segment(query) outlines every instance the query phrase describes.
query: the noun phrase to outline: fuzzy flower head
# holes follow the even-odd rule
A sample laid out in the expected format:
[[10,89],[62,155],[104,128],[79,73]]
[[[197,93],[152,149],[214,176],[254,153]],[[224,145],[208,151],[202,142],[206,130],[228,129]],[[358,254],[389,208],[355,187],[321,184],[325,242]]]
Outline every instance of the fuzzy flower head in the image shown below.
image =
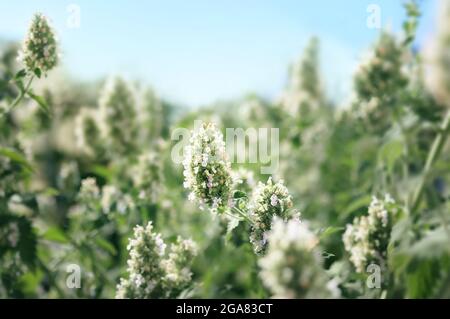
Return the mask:
[[22,49],[19,53],[18,60],[24,63],[27,71],[32,74],[36,74],[39,78],[41,74],[45,74],[56,66],[58,62],[57,43],[56,38],[47,18],[42,13],[36,13],[33,18],[30,25],[27,36],[22,46]]
[[310,231],[306,224],[302,223],[297,219],[292,219],[286,222],[278,218],[274,218],[273,226],[268,236],[269,246],[267,250],[267,254],[258,261],[261,268],[260,276],[264,284],[272,293],[275,298],[321,298],[334,297],[328,287],[328,278],[322,265],[322,261],[320,253],[317,249],[318,239],[315,234]]
[[206,206],[213,212],[219,212],[225,209],[230,205],[231,199],[231,188],[233,183],[231,173],[231,165],[226,152],[223,136],[213,123],[202,123],[200,127],[193,131],[190,138],[190,143],[185,149],[185,155],[183,163],[184,167],[184,187],[191,191],[188,199],[197,201],[201,207]]
[[165,272],[165,275],[163,279],[165,289],[180,291],[180,287],[185,287],[190,283],[192,275],[189,265],[197,253],[197,246],[191,239],[184,239],[179,236],[177,239],[176,243],[172,244],[167,258],[162,261],[162,265]]
[[78,196],[79,196],[80,201],[87,202],[89,202],[98,199],[99,197],[100,192],[95,179],[91,177],[82,180],[81,185],[80,191]]
[[264,254],[267,244],[267,232],[270,230],[273,218],[278,217],[285,219],[289,216],[289,210],[293,205],[292,198],[288,190],[284,185],[282,180],[276,183],[273,183],[272,178],[269,178],[266,184],[260,182],[252,195],[250,206],[250,218],[254,221],[251,229],[250,240],[254,247],[255,252],[258,254]]
[[374,263],[384,267],[387,255],[387,248],[390,238],[393,222],[393,218],[396,213],[395,204],[394,200],[387,194],[383,200],[374,197],[368,209],[368,215],[355,218],[352,224],[347,225],[343,238],[345,249],[349,252],[351,261],[359,273],[364,273],[367,266]]
[[92,110],[86,108],[82,108],[80,112],[77,116],[75,120],[75,129],[74,133],[76,142],[78,148],[83,151],[90,155],[96,154],[96,150],[101,149],[101,131],[99,123],[98,114]]
[[136,115],[136,102],[132,90],[122,78],[118,77],[113,77],[108,80],[104,87],[99,100],[100,109],[104,122],[104,134],[107,138],[112,152],[121,154],[125,154],[136,149],[136,140],[138,136],[138,130]]
[[155,203],[158,199],[163,183],[162,167],[161,162],[159,158],[156,153],[151,152],[140,155],[136,164],[132,167],[130,172],[134,188],[135,187],[139,192],[138,196],[139,199]]
[[191,279],[190,265],[197,251],[195,243],[189,240],[185,240],[178,238],[176,243],[171,245],[170,251],[167,253],[167,246],[159,233],[154,233],[151,221],[144,227],[140,226],[136,226],[134,230],[134,236],[129,242],[127,249],[129,252],[128,266],[127,271],[129,275],[127,279],[122,278],[117,288],[116,297],[120,299],[125,298],[141,299],[160,298],[174,298],[190,283]]
[[376,45],[359,67],[354,77],[354,85],[355,89],[357,110],[362,118],[369,119],[371,123],[378,123],[386,116],[386,112],[391,112],[390,107],[395,105],[395,99],[399,91],[407,85],[407,76],[404,70],[405,62],[407,58],[406,53],[401,44],[394,36],[384,31],[380,37]]

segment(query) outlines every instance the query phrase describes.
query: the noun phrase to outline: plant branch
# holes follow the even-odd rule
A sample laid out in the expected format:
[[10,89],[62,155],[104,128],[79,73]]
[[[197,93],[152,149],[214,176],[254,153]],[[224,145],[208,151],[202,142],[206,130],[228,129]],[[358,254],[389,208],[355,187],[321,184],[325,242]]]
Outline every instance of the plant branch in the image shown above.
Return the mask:
[[27,93],[29,90],[33,80],[34,80],[34,75],[32,75],[29,80],[27,84],[23,90],[22,89],[20,93],[18,96],[14,101],[8,108],[7,112],[9,113],[15,106],[17,106]]

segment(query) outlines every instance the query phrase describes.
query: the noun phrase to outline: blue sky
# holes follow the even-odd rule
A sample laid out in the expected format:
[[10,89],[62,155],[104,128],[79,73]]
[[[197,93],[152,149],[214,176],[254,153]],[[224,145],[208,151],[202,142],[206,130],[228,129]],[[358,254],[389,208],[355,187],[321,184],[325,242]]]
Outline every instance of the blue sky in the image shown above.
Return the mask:
[[[349,93],[352,71],[362,54],[373,42],[379,31],[366,26],[368,4],[376,4],[380,7],[382,24],[396,31],[400,30],[404,15],[402,0],[349,0],[343,1],[321,0],[216,0],[117,1],[97,0],[19,0],[11,1],[1,0],[0,5],[0,39],[21,40],[26,32],[30,18],[34,12],[41,11],[51,18],[61,42],[64,65],[71,74],[86,79],[94,79],[111,74],[123,74],[130,79],[140,79],[153,86],[161,96],[185,105],[196,106],[222,99],[230,99],[251,92],[257,93],[269,98],[276,98],[286,83],[287,69],[290,62],[297,59],[310,36],[316,35],[321,39],[322,53],[322,71],[326,76],[326,88],[330,96],[340,101]],[[433,30],[437,0],[423,0],[422,7],[424,14],[419,32],[418,44],[423,45]],[[67,22],[71,15],[67,10],[69,4],[76,4],[81,10],[80,28],[69,28]]]

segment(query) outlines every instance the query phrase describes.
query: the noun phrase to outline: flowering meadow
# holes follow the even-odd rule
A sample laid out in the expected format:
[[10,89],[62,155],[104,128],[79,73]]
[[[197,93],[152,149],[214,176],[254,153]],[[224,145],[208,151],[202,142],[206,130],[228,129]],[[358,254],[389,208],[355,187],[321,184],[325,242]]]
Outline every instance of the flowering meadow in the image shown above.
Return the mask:
[[[420,7],[415,1],[405,2],[406,16],[401,33],[380,29],[377,39],[354,73],[352,94],[342,103],[333,102],[323,86],[327,72],[320,72],[320,39],[313,38],[287,71],[289,81],[277,99],[271,100],[255,95],[190,110],[161,99],[156,91],[143,83],[116,75],[97,81],[81,81],[54,71],[65,63],[51,18],[38,12],[30,18],[30,26],[21,43],[0,43],[0,298],[450,298],[450,96],[450,0],[442,0],[437,30],[429,50],[416,50],[414,42],[421,15]],[[275,144],[268,145],[276,164],[271,171],[262,169],[267,163],[236,160],[228,151],[227,128],[268,129],[276,133]],[[181,149],[179,129],[188,130]]]

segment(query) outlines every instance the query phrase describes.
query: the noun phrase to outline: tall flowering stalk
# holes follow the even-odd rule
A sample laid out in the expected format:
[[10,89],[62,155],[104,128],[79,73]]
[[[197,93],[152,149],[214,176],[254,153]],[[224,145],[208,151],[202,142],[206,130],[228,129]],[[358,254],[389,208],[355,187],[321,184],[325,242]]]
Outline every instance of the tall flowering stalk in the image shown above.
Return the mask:
[[317,248],[318,238],[308,228],[305,224],[296,219],[292,219],[287,222],[275,217],[272,230],[268,233],[269,245],[266,255],[258,261],[261,268],[260,276],[264,284],[272,293],[274,298],[330,298],[339,296],[339,291],[333,283],[328,277],[322,265],[322,259],[320,253]]
[[166,253],[166,244],[162,239],[160,234],[153,231],[153,226],[150,221],[145,227],[139,225],[134,228],[134,235],[127,247],[130,256],[127,271],[129,275],[128,278],[121,278],[119,285],[117,287],[116,298],[121,299],[125,298],[140,299],[167,298],[172,298],[176,297],[190,284],[192,274],[190,269],[190,265],[196,253],[197,249],[195,243],[190,240],[184,240],[179,237],[176,243],[172,244],[170,248],[170,252]]
[[74,133],[76,141],[77,147],[84,152],[92,156],[97,155],[103,152],[102,135],[101,126],[99,122],[100,120],[97,111],[85,108],[82,108],[75,120],[75,128]]
[[26,70],[29,74],[33,74],[39,77],[43,74],[45,74],[56,66],[58,62],[57,43],[56,38],[47,18],[42,13],[37,13],[32,19],[28,34],[23,43],[22,49],[19,53],[18,60],[24,63]]
[[393,112],[398,112],[399,105],[399,93],[408,83],[404,68],[404,63],[407,53],[401,43],[392,35],[384,31],[381,35],[375,47],[360,66],[355,75],[354,80],[357,110],[360,114],[362,118],[367,120],[372,127],[377,130],[384,130],[388,124],[384,119]]
[[139,155],[137,162],[130,170],[131,179],[134,187],[139,190],[138,199],[149,201],[152,203],[156,203],[163,186],[163,178],[161,160],[155,152],[147,152]]
[[267,234],[271,227],[273,218],[278,217],[286,220],[294,215],[295,210],[291,210],[293,205],[292,198],[282,181],[274,183],[270,177],[266,184],[259,183],[251,195],[249,194],[254,183],[252,174],[242,169],[235,173],[231,171],[231,166],[226,153],[223,136],[213,123],[203,123],[200,127],[192,133],[189,146],[185,149],[184,168],[184,186],[191,191],[188,199],[197,201],[203,207],[207,207],[214,213],[223,213],[230,217],[229,231],[235,228],[242,219],[250,224],[250,240],[256,254],[264,254],[267,246]]
[[250,241],[254,248],[255,253],[262,254],[265,252],[267,245],[267,238],[268,232],[271,228],[273,218],[278,217],[286,220],[289,216],[289,210],[293,205],[292,198],[288,190],[281,181],[274,183],[270,177],[266,184],[260,182],[254,191],[250,204],[249,210],[252,223],[250,235]]
[[[47,17],[40,13],[36,13],[33,18],[21,49],[18,54],[17,60],[24,64],[24,69],[18,72],[15,77],[16,83],[20,91],[19,95],[9,107],[8,111],[11,111],[27,95],[38,102],[40,106],[45,106],[43,100],[32,93],[30,88],[35,76],[39,78],[43,75],[45,75],[57,65],[59,61],[57,43],[56,37]],[[28,82],[24,85],[21,80],[29,76]]]
[[119,77],[113,77],[108,80],[104,87],[99,100],[100,110],[104,120],[104,134],[108,141],[112,151],[122,155],[136,150],[136,145],[138,134],[136,107],[136,102],[132,91],[125,80]]
[[346,251],[350,254],[350,260],[358,273],[365,273],[367,265],[376,264],[381,267],[385,267],[387,259],[387,248],[390,240],[390,236],[394,220],[397,210],[394,200],[387,194],[384,199],[379,199],[374,196],[369,206],[367,216],[363,216],[355,218],[352,224],[347,225],[346,230],[343,236],[343,240]]
[[215,213],[224,211],[230,206],[232,197],[231,189],[232,185],[231,165],[225,149],[225,143],[222,134],[213,123],[202,123],[200,127],[192,132],[190,139],[190,143],[185,149],[185,157],[183,162],[184,168],[184,187],[191,191],[188,199],[197,201],[201,207],[206,207]]

